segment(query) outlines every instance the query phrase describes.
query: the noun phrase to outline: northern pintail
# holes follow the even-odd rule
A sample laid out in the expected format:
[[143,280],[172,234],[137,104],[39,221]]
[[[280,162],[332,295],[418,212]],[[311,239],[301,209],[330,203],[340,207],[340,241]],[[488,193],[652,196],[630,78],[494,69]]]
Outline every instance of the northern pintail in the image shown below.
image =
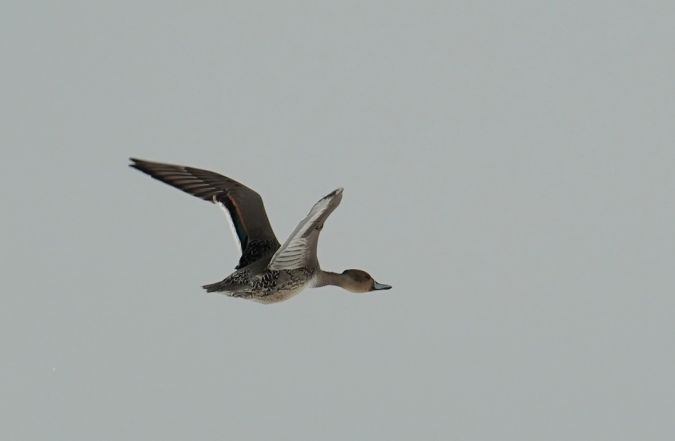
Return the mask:
[[203,286],[206,291],[223,293],[229,296],[248,299],[263,303],[271,303],[283,301],[302,291],[305,287],[338,286],[351,292],[358,293],[391,289],[390,285],[376,282],[366,271],[350,269],[337,273],[322,270],[317,259],[317,244],[320,232],[326,220],[339,204],[342,198],[343,188],[338,188],[318,201],[303,220],[297,226],[283,245],[279,243],[272,229],[261,196],[253,190],[232,179],[213,172],[191,167],[153,162],[131,158],[130,166],[147,174],[156,179],[204,200],[218,205],[229,215],[235,238],[239,243],[242,254],[234,272],[221,281]]

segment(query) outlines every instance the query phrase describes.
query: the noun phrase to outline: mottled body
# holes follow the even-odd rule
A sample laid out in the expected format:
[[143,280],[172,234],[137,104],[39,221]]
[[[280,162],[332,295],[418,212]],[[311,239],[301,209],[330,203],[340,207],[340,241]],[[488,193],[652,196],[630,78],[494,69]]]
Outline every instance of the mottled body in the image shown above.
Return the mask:
[[285,300],[300,292],[311,283],[315,270],[307,268],[301,268],[285,270],[271,270],[267,268],[272,255],[268,255],[245,267],[239,269],[229,275],[222,281],[204,286],[207,292],[218,292],[229,296],[253,300],[262,303],[272,303]]
[[263,303],[272,303],[286,300],[300,292],[310,284],[314,271],[305,268],[288,270],[270,270],[258,273],[245,268],[233,273],[220,282],[222,289],[217,291],[230,296],[248,299]]

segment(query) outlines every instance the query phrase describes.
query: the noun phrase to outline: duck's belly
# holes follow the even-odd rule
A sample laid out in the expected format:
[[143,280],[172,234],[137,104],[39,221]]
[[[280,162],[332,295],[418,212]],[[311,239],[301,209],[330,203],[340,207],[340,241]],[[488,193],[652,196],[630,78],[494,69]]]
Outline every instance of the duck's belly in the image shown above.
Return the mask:
[[254,296],[248,297],[248,299],[261,303],[265,304],[281,302],[286,300],[296,295],[302,291],[306,286],[305,284],[294,288],[282,291],[275,292],[275,293],[262,296]]
[[251,277],[251,275],[245,270],[235,273],[229,277],[237,284],[234,288],[235,289],[220,291],[229,296],[243,298],[265,304],[280,302],[289,299],[300,292],[311,283],[313,272],[306,269],[296,269],[292,270],[267,271],[263,274]]

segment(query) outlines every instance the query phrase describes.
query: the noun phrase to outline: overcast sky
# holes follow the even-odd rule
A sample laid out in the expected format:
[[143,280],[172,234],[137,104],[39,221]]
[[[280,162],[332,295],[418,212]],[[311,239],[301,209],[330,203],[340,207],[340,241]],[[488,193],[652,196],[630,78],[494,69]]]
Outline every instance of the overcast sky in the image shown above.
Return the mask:
[[[417,440],[672,440],[675,436],[675,145],[675,5],[672,1],[462,2],[410,1],[251,2],[201,1],[29,2],[9,0],[0,11],[0,177],[1,183],[0,250],[3,283],[0,312],[0,438],[8,440]],[[331,287],[306,291],[286,302],[268,306],[203,292],[200,286],[226,277],[240,258],[220,210],[126,167],[129,156],[202,167],[233,177],[256,189],[264,198],[270,220],[282,241],[319,198],[340,185],[345,188],[342,204],[327,221],[318,248],[324,269],[363,268],[393,290],[360,296]]]

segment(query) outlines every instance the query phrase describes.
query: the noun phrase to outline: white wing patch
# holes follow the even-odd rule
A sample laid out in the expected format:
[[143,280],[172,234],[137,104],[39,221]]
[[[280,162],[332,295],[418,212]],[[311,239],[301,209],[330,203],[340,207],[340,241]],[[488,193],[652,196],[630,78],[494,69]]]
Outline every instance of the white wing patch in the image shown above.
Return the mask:
[[[328,197],[325,197],[317,202],[312,208],[309,213],[297,226],[286,241],[276,252],[271,258],[268,268],[272,270],[294,269],[303,267],[314,257],[310,255],[315,249],[310,241],[316,241],[318,234],[312,236],[312,231],[317,227],[316,223],[321,219],[326,211],[330,209],[332,211],[339,203],[342,191],[341,187]],[[338,198],[336,202],[333,201]]]
[[241,243],[235,229],[233,221],[231,216],[229,212],[223,203],[217,200],[215,196],[213,198],[214,205],[215,204],[218,206],[224,211],[228,226],[229,226],[237,249],[241,249]]

